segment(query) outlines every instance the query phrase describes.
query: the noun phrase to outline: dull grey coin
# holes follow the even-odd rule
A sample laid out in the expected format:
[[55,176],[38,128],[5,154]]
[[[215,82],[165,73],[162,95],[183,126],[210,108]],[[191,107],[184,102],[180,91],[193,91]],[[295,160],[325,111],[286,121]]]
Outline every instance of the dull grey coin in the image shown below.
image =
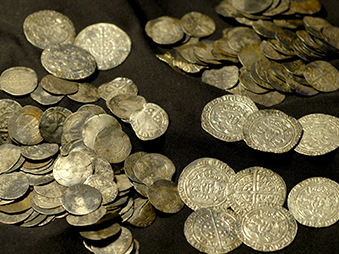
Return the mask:
[[217,60],[214,54],[213,55],[214,45],[214,41],[205,39],[200,41],[193,46],[193,53],[199,61],[200,61],[204,64],[221,64],[221,62]]
[[210,35],[215,32],[216,26],[216,25],[213,19],[206,15],[199,12],[193,11],[192,12],[186,13],[181,19],[181,25],[183,29],[188,35],[196,37],[205,37]]
[[27,16],[24,21],[23,26],[24,33],[28,41],[35,46],[44,49],[50,45],[59,44],[72,44],[74,40],[75,36],[75,29],[73,24],[71,20],[66,16],[59,12],[52,10],[42,10],[33,13]]
[[291,93],[293,92],[291,88],[286,82],[286,81],[281,79],[276,76],[272,69],[268,69],[266,72],[266,77],[267,81],[271,84],[271,86],[275,88],[277,91],[285,93]]
[[64,97],[63,95],[57,96],[59,95],[53,95],[47,92],[42,88],[40,84],[39,84],[35,90],[31,93],[30,92],[30,96],[32,99],[40,104],[45,106],[52,105],[56,104],[61,101]]
[[261,79],[257,72],[257,66],[256,68],[257,62],[254,62],[250,69],[250,75],[254,82],[258,84],[258,85],[262,87],[270,90],[274,90],[274,87],[265,80]]
[[98,209],[86,215],[76,215],[68,214],[66,218],[66,220],[70,225],[75,226],[89,226],[94,224],[98,222],[106,213],[106,208],[102,206],[101,205]]
[[58,215],[65,212],[65,208],[62,206],[61,205],[54,208],[46,209],[40,207],[36,204],[35,203],[33,199],[31,201],[31,205],[34,210],[39,213],[45,215]]
[[145,31],[148,36],[155,42],[159,44],[173,44],[179,41],[184,37],[184,33],[181,27],[181,23],[179,19],[174,18],[166,16],[162,16],[155,19],[150,20],[146,23],[145,27]]
[[95,60],[97,64],[98,70],[106,70],[114,68],[123,63],[128,56],[131,50],[131,45],[132,43],[130,37],[122,29],[115,25],[110,23],[99,23],[88,26],[78,33],[73,44],[84,49],[94,56]]
[[202,81],[208,84],[224,90],[226,90],[233,87],[237,84],[239,75],[239,70],[237,66],[225,66],[220,69],[217,69],[205,70],[202,75]]
[[40,84],[43,89],[50,93],[54,95],[62,95],[73,94],[77,92],[78,90],[78,83],[61,79],[52,75],[46,75],[41,79]]
[[282,28],[278,28],[275,33],[275,38],[286,48],[290,50],[292,50],[294,49],[293,44],[294,40],[298,37],[297,36],[293,31],[286,29]]
[[94,86],[88,83],[78,83],[78,90],[76,93],[67,95],[68,98],[77,102],[84,103],[93,103],[100,99],[100,98],[97,87]]
[[24,157],[28,159],[35,160],[43,160],[51,157],[57,153],[58,153],[59,149],[59,148],[58,144],[52,143],[43,143],[41,144],[40,144],[32,146],[25,146],[21,147],[21,152]]
[[233,0],[232,3],[234,8],[240,11],[240,12],[252,14],[258,13],[263,11],[267,9],[271,6],[272,2],[272,0],[262,0],[254,2],[250,0],[242,0],[236,1],[238,0]]
[[103,84],[98,87],[98,92],[102,99],[107,100],[119,94],[132,94],[137,95],[138,91],[137,87],[131,79],[124,77],[118,77],[108,82]]
[[5,174],[1,174],[0,177],[0,198],[5,199],[16,199],[23,196],[28,190],[29,188],[29,184],[27,179],[23,173],[19,172],[12,172],[14,173]]
[[132,216],[127,220],[131,225],[139,227],[147,227],[151,225],[155,221],[156,217],[156,212],[155,210],[148,199],[140,198],[136,198],[134,201],[134,210]]
[[[42,215],[35,211],[31,214],[32,215],[26,219],[26,221],[25,219],[21,225],[20,223],[20,227],[27,227],[25,228],[37,226],[47,218],[47,215]],[[31,220],[27,221],[31,216],[37,214],[36,215],[38,216],[36,217]]]
[[90,176],[89,176],[84,183],[85,184],[95,188],[101,192],[102,198],[102,204],[107,204],[111,202],[117,197],[118,193],[118,189],[117,184],[113,181],[109,179],[108,179],[103,175],[98,175],[94,174]]
[[42,65],[48,72],[57,77],[66,79],[75,80],[83,79],[93,74],[96,68],[96,62],[94,57],[87,51],[77,46],[69,44],[61,45],[55,45],[44,50],[41,55],[41,61]]
[[10,144],[4,144],[0,145],[0,173],[3,173],[9,171],[19,160],[21,156],[21,151],[20,147]]
[[102,198],[100,191],[88,185],[82,184],[71,185],[62,195],[61,198],[62,206],[70,213],[74,215],[85,215],[90,213],[94,211],[99,208],[101,204]]
[[0,86],[3,91],[14,96],[21,96],[26,95],[34,91],[37,86],[38,82],[38,77],[36,73],[33,69],[27,67],[23,67],[19,66],[20,67],[14,67],[7,69],[3,71],[0,77]]

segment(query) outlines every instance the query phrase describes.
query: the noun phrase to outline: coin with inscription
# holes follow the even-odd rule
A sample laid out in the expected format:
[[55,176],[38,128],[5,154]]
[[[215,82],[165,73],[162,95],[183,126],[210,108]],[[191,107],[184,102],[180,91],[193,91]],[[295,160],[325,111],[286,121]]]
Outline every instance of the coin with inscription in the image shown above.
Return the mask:
[[243,127],[244,119],[253,112],[258,110],[254,102],[245,96],[237,95],[225,95],[215,99],[210,102],[204,107],[201,118],[201,125],[204,130],[213,136],[219,139],[224,141],[231,142],[238,141],[243,139]]
[[88,26],[78,33],[73,44],[86,50],[92,54],[96,60],[97,66],[99,70],[106,70],[114,68],[123,63],[129,54],[131,50],[131,40],[129,36],[122,29],[115,25],[110,23],[99,23]]
[[215,31],[216,27],[216,25],[213,19],[206,15],[199,12],[193,11],[192,12],[186,13],[181,19],[181,25],[183,29],[188,35],[196,37],[203,37],[211,35]]
[[35,12],[26,17],[23,24],[23,28],[26,38],[30,43],[39,48],[44,49],[50,45],[59,44],[72,44],[74,40],[75,36],[75,29],[73,24],[71,20],[66,16],[59,12],[52,10],[40,10],[42,11]]
[[255,250],[267,252],[271,252],[280,250],[290,245],[296,236],[298,227],[296,221],[289,210],[277,205],[271,205],[269,206],[259,207],[249,211],[237,222],[235,229],[240,240],[246,245]]
[[300,123],[294,118],[290,116],[279,110],[271,109],[267,109],[265,110],[260,110],[253,113],[246,118],[243,129],[244,135],[244,140],[246,144],[256,150],[265,151],[263,152],[282,153],[287,152],[293,148],[298,142],[301,137],[302,133],[302,127]]
[[234,170],[225,163],[219,160],[212,158],[200,158],[187,165],[180,174],[178,182],[178,189],[180,197],[187,206],[194,210],[201,208],[214,207],[228,208],[230,203],[229,186],[232,178],[235,174]]
[[317,228],[330,226],[337,222],[339,218],[339,184],[331,179],[323,177],[313,177],[302,181],[293,187],[288,196],[288,200],[287,201],[288,207],[295,218],[300,224],[311,227],[317,227]]
[[184,224],[184,234],[187,241],[196,249],[204,253],[227,253],[235,249],[240,246],[242,242],[239,239],[235,231],[238,218],[235,213],[228,209],[217,209],[210,207],[212,208],[203,208],[195,211],[189,215]]

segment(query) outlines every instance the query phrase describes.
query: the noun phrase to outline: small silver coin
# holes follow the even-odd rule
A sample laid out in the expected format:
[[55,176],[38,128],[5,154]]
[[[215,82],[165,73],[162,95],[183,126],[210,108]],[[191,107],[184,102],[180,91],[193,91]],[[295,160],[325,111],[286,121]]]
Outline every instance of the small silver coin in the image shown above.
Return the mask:
[[123,63],[128,56],[131,50],[131,40],[129,36],[121,29],[117,26],[113,24],[109,23],[99,23],[88,26],[81,31],[79,33],[75,38],[74,45],[78,46],[88,51],[95,59],[97,64],[98,70],[106,70],[114,68]]
[[117,236],[121,231],[121,227],[119,223],[111,223],[110,225],[106,226],[103,228],[101,227],[97,229],[95,227],[92,231],[91,229],[87,230],[82,230],[79,232],[82,237],[86,239],[94,241],[98,241],[107,239],[111,237]]
[[116,183],[112,180],[108,179],[103,175],[100,175],[94,174],[90,176],[89,176],[84,183],[85,184],[95,188],[101,192],[102,198],[102,205],[107,204],[111,202],[117,197],[118,193],[118,188]]
[[[313,35],[321,39],[322,37],[321,29],[324,27],[327,27],[332,26],[328,21],[320,17],[305,16],[303,19],[303,22],[307,31]],[[325,40],[327,39],[325,38],[324,38]]]
[[101,156],[96,155],[92,160],[94,167],[94,175],[100,175],[105,177],[107,179],[105,180],[113,181],[114,179],[114,172],[111,165],[108,161],[108,160]]
[[241,12],[237,10],[233,7],[232,0],[223,0],[217,5],[215,9],[216,13],[225,17],[236,18],[242,18],[243,16]]
[[137,95],[138,91],[137,87],[131,79],[124,77],[118,77],[108,82],[103,84],[98,87],[98,92],[101,98],[105,100],[106,101],[111,98],[119,94],[132,94]]
[[61,79],[52,75],[46,75],[41,79],[40,84],[43,89],[52,94],[57,95],[62,95],[73,94],[77,92],[78,90],[78,83]]
[[107,211],[105,207],[101,206],[98,209],[86,215],[73,215],[71,214],[67,215],[66,220],[70,225],[75,226],[88,226],[92,225],[96,223],[105,215]]
[[62,194],[61,198],[62,206],[70,213],[74,215],[85,215],[90,213],[94,211],[99,208],[101,204],[102,198],[100,191],[88,185],[82,184],[78,184],[71,186]]
[[151,225],[155,221],[156,217],[156,212],[155,210],[148,199],[140,198],[135,198],[133,206],[134,206],[134,210],[132,216],[126,221],[129,223],[134,226],[139,227],[147,227]]
[[260,49],[263,54],[268,58],[274,60],[283,60],[292,58],[292,56],[288,56],[288,55],[281,54],[274,49],[271,44],[267,41],[263,40],[260,45]]
[[21,152],[24,157],[28,159],[35,160],[43,160],[51,157],[57,153],[58,153],[59,149],[59,148],[58,144],[52,143],[43,143],[41,144],[40,144],[32,146],[25,146],[21,147]]
[[199,12],[193,11],[192,12],[186,13],[181,19],[181,25],[183,29],[188,35],[196,37],[205,37],[210,35],[215,32],[216,26],[216,25],[213,19],[206,15]]
[[9,171],[19,160],[21,155],[21,151],[20,147],[10,144],[4,144],[0,145],[0,173],[4,173]]
[[56,104],[61,101],[64,97],[63,95],[57,96],[59,95],[54,95],[47,92],[42,88],[40,84],[39,84],[35,90],[31,93],[30,92],[30,97],[35,101],[42,105],[47,106]]
[[222,69],[217,69],[205,70],[202,75],[202,81],[208,84],[224,90],[226,90],[233,87],[237,84],[239,75],[239,71],[238,67],[233,65],[234,66],[227,66],[220,68]]
[[100,98],[97,87],[94,86],[88,83],[78,83],[78,90],[76,93],[67,95],[68,98],[77,102],[84,103],[93,103],[100,99]]
[[274,8],[273,9],[269,8],[264,12],[262,14],[265,16],[272,17],[285,12],[289,10],[290,0],[281,0],[278,5]]
[[66,79],[75,80],[83,79],[93,74],[96,68],[96,62],[94,57],[87,51],[77,46],[69,44],[63,45],[56,45],[52,47],[47,48],[42,52],[41,57],[41,62],[43,67],[50,73],[57,77]]
[[5,174],[1,174],[0,177],[0,198],[5,199],[16,199],[21,197],[27,192],[29,188],[29,184],[27,179],[23,173],[19,172],[12,172],[14,173]]
[[258,13],[263,11],[270,7],[272,3],[272,0],[262,0],[254,2],[250,0],[242,0],[236,1],[238,0],[232,0],[232,3],[235,9],[239,10],[240,12],[252,14]]

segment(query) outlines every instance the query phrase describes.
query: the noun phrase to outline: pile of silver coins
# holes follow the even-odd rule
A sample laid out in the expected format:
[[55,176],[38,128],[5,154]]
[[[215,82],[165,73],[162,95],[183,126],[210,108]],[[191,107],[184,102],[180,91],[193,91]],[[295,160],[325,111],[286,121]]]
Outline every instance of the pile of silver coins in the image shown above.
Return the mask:
[[[328,62],[323,60],[337,55],[339,48],[339,42],[337,36],[339,29],[320,17],[309,16],[320,11],[322,4],[317,0],[296,1],[292,0],[276,1],[268,0],[255,2],[248,0],[223,0],[216,8],[217,13],[226,18],[234,18],[244,26],[234,27],[224,29],[221,39],[211,40],[203,38],[212,34],[216,28],[215,22],[209,17],[199,12],[191,12],[184,15],[180,20],[165,16],[149,21],[145,28],[147,34],[155,42],[159,44],[174,45],[173,54],[169,52],[157,55],[159,59],[165,62],[175,69],[189,73],[198,73],[204,70],[202,74],[202,81],[208,84],[232,93],[245,95],[251,98],[254,102],[268,107],[281,103],[285,98],[286,94],[297,94],[303,96],[312,96],[322,92],[329,92],[336,91],[339,87],[337,80],[338,70]],[[295,30],[303,26],[304,30]],[[242,64],[241,69],[237,63]]]

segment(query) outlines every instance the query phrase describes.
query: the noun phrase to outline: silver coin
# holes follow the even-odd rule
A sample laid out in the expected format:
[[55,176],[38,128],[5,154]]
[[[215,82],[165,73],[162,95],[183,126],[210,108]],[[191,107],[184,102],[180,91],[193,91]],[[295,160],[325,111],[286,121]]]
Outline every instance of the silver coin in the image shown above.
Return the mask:
[[91,160],[89,156],[85,152],[79,151],[71,151],[68,155],[64,157],[60,156],[56,159],[53,170],[53,174],[56,181],[60,184],[68,187],[76,184],[80,184],[84,182],[93,172],[93,165]]
[[331,26],[328,26],[321,28],[320,33],[321,34],[319,37],[324,39],[327,43],[334,47],[338,50],[339,50],[339,41],[337,37],[338,36],[339,28],[337,27]]
[[31,93],[30,92],[30,96],[32,99],[40,104],[45,106],[52,105],[56,104],[61,101],[64,97],[63,95],[57,96],[58,95],[53,95],[47,92],[42,88],[40,84],[39,84],[35,90]]
[[61,198],[62,206],[70,213],[76,215],[85,215],[90,213],[94,211],[99,208],[101,204],[102,198],[100,191],[88,185],[82,184],[78,184],[71,186],[62,194]]
[[21,213],[13,214],[8,214],[0,212],[0,222],[4,224],[16,224],[21,222],[28,218],[33,212],[33,209],[30,209],[26,211]]
[[82,237],[89,240],[96,241],[104,240],[118,235],[121,231],[121,227],[119,223],[112,223],[102,228],[103,227],[101,227],[97,229],[95,227],[91,230],[92,229],[86,230],[82,230],[79,232]]
[[137,95],[138,91],[137,87],[131,79],[124,77],[118,77],[108,82],[103,84],[98,87],[98,92],[101,98],[107,101],[109,99],[119,94],[132,94]]
[[8,172],[19,160],[21,156],[21,151],[20,147],[10,144],[3,144],[1,145],[0,146],[0,173]]
[[[10,203],[6,204],[2,204],[0,207],[0,211],[3,212],[10,214],[13,214],[22,212],[26,211],[31,208],[31,204],[32,192],[28,191],[28,194],[25,194],[20,200],[16,200]],[[3,200],[1,201],[5,201],[7,200]]]
[[212,208],[203,208],[195,211],[189,215],[184,224],[184,234],[186,239],[193,247],[202,252],[207,253],[227,253],[235,249],[241,245],[241,242],[235,233],[236,223],[238,219],[236,214],[230,210],[226,209],[224,210],[218,209]]
[[73,94],[77,92],[78,90],[78,83],[61,79],[52,75],[46,75],[41,79],[40,84],[41,87],[48,92],[55,95],[62,95]]
[[269,80],[264,80],[258,75],[257,70],[257,62],[256,62],[254,63],[253,63],[250,69],[250,75],[254,82],[260,86],[267,89],[272,90],[274,90],[274,87],[270,84],[266,82]]
[[139,139],[144,140],[153,140],[159,137],[165,133],[167,129],[169,124],[169,120],[166,111],[156,104],[152,103],[146,103],[141,111],[135,112],[131,114],[130,119],[130,123],[135,133]]
[[240,51],[238,55],[238,57],[242,65],[248,70],[250,70],[253,64],[257,62],[260,58],[264,57],[261,51],[260,50],[260,46],[257,44],[254,44],[247,46]]
[[[47,218],[47,215],[42,215],[35,211],[27,218],[27,219],[23,221],[24,222],[20,224],[20,227],[32,227],[37,226]],[[32,215],[36,215],[38,216],[33,219],[31,221],[30,218]]]
[[33,189],[39,194],[48,197],[54,198],[61,197],[61,196],[65,190],[66,192],[67,187],[64,186],[55,181],[52,182],[44,185],[38,186],[37,186]]
[[260,45],[260,49],[263,54],[268,58],[274,60],[283,60],[292,58],[292,56],[281,54],[274,49],[271,44],[267,41],[263,40]]
[[129,179],[135,182],[140,182],[140,181],[135,175],[134,170],[134,166],[137,161],[142,157],[147,154],[147,152],[139,151],[141,152],[136,152],[132,154],[131,154],[125,159],[124,164],[124,170]]
[[118,189],[117,184],[113,181],[109,179],[108,179],[103,175],[99,175],[95,174],[90,176],[89,176],[84,183],[85,184],[95,188],[101,192],[102,198],[102,205],[107,204],[111,202],[117,197],[118,193]]
[[225,163],[219,160],[212,158],[200,158],[187,165],[180,174],[178,182],[178,188],[179,194],[184,203],[190,208],[194,210],[209,207],[215,207],[228,208],[229,204],[229,190],[228,190],[231,179],[236,173]]
[[92,225],[96,223],[105,215],[107,211],[105,207],[101,206],[98,209],[86,215],[73,215],[71,214],[67,215],[66,220],[70,225],[75,226],[88,226]]
[[239,221],[236,226],[236,231],[239,238],[244,244],[255,250],[268,252],[281,250],[291,244],[297,233],[297,224],[290,211],[280,206],[271,205],[253,209],[244,215]]
[[101,106],[93,104],[85,104],[81,106],[80,106],[77,111],[78,112],[89,112],[95,114],[93,115],[105,114],[106,112]]
[[339,119],[334,116],[318,113],[316,114],[312,114],[306,115],[297,120],[301,123],[303,129],[303,133],[302,137],[300,141],[294,150],[299,153],[306,155],[313,156],[322,155],[330,152],[334,150],[339,147]]
[[129,54],[131,50],[131,41],[129,36],[121,29],[117,26],[113,24],[107,23],[99,23],[88,26],[78,33],[73,44],[86,50],[92,54],[96,60],[97,66],[99,70],[106,70],[114,68],[123,63]]
[[276,24],[271,21],[257,20],[259,21],[253,22],[252,28],[258,33],[258,34],[267,38],[275,38],[275,34],[277,29],[279,28]]
[[319,0],[290,0],[290,8],[291,10],[301,14],[306,14],[311,15],[316,13],[320,11],[321,9],[321,4]]
[[0,177],[0,198],[5,199],[16,199],[21,197],[27,192],[29,188],[29,184],[27,179],[23,173],[19,172],[12,172],[14,173],[5,174],[1,174]]
[[58,144],[52,143],[43,143],[41,144],[40,144],[32,146],[25,146],[21,147],[21,152],[24,157],[28,159],[35,160],[43,160],[51,157],[57,153],[58,153],[59,149],[59,148]]
[[226,90],[233,87],[237,84],[239,75],[239,71],[238,67],[233,65],[234,66],[227,66],[220,68],[222,69],[217,69],[205,70],[202,75],[202,81],[208,84],[224,90]]
[[61,198],[59,197],[54,198],[43,196],[34,191],[33,192],[32,198],[34,203],[41,208],[46,209],[50,209],[55,208],[61,206]]
[[253,29],[245,27],[239,27],[239,29],[235,29],[233,33],[228,35],[228,43],[231,49],[238,53],[244,48],[250,45],[256,44],[260,44],[261,43],[261,39],[256,33]]
[[213,53],[214,45],[214,41],[205,39],[200,41],[193,46],[193,53],[200,62],[205,65],[206,64],[217,64],[215,65],[221,64],[221,62],[217,60],[214,54]]
[[322,38],[321,34],[321,30],[323,27],[327,27],[332,26],[328,21],[320,17],[305,16],[303,19],[303,23],[304,23],[306,29],[313,35],[319,38]]
[[272,9],[270,8],[266,10],[266,11],[262,13],[264,16],[268,16],[270,17],[275,16],[279,14],[283,13],[289,10],[290,0],[281,0],[278,5],[274,8]]
[[216,27],[216,25],[213,19],[206,15],[199,12],[193,11],[192,12],[186,13],[181,19],[181,25],[183,29],[188,35],[196,37],[203,37],[211,35],[215,31]]
[[210,102],[204,107],[201,118],[201,125],[204,130],[213,136],[219,139],[227,142],[231,142],[238,141],[243,139],[243,127],[244,119],[250,114],[257,110],[258,110],[255,104],[251,100],[244,96],[238,95],[225,95],[215,99]]
[[307,86],[298,82],[295,77],[287,76],[286,78],[286,82],[289,87],[291,87],[292,90],[297,93],[304,96],[311,96],[315,95],[319,93],[319,91],[318,91],[313,88],[309,86]]
[[129,191],[133,186],[129,180],[126,174],[124,174],[120,173],[122,174],[115,174],[115,180],[117,184],[119,191],[119,195],[120,195],[126,191]]
[[179,19],[174,18],[166,16],[162,16],[155,19],[150,20],[146,23],[145,27],[145,31],[148,36],[155,42],[159,44],[173,44],[179,41],[184,37],[184,33],[181,27],[181,23]]
[[280,28],[278,28],[275,33],[275,38],[286,48],[293,51],[293,43],[296,38],[297,38],[296,34],[292,31],[288,29]]
[[235,9],[239,10],[240,12],[252,14],[258,13],[263,11],[270,7],[272,4],[272,0],[262,0],[254,2],[250,0],[233,0],[232,3]]
[[66,79],[75,80],[83,79],[93,74],[96,68],[96,63],[94,57],[87,51],[77,46],[69,44],[63,45],[56,45],[52,47],[47,48],[42,52],[41,57],[41,62],[43,67],[50,73],[57,77]]
[[134,211],[132,215],[127,221],[129,223],[134,226],[139,227],[147,227],[151,225],[155,221],[156,217],[156,212],[155,210],[148,199],[140,198],[136,198],[133,205],[134,207]]
[[14,96],[21,96],[26,95],[34,91],[37,86],[38,82],[38,77],[36,73],[33,69],[25,67],[14,67],[4,70],[0,77],[0,86],[3,91]]
[[52,10],[40,10],[42,11],[35,12],[26,17],[23,24],[23,28],[26,38],[30,43],[39,48],[44,49],[49,46],[55,44],[72,44],[74,40],[75,36],[75,30],[74,26],[72,22],[68,17],[64,15],[59,12]]
[[267,109],[265,110],[260,110],[253,113],[246,118],[243,129],[244,133],[244,140],[248,146],[254,149],[267,152],[278,153],[283,153],[288,151],[292,149],[298,142],[301,137],[302,131],[302,127],[300,123],[294,118],[286,114],[281,111],[273,109]]
[[111,165],[108,161],[108,160],[101,156],[97,155],[92,160],[94,167],[94,175],[99,175],[103,176],[109,181],[113,181],[114,179],[114,172]]
[[43,175],[36,175],[25,173],[26,177],[29,183],[29,185],[34,186],[34,187],[50,183],[54,181],[54,178],[52,173],[47,174]]
[[239,84],[245,88],[245,89],[254,93],[260,94],[265,93],[269,91],[268,89],[261,86],[256,82],[255,81],[252,76],[250,71],[246,70],[243,66],[241,69],[240,67],[240,73],[239,80],[240,80]]
[[97,87],[94,86],[88,83],[78,83],[78,90],[76,93],[67,95],[68,98],[77,102],[84,103],[93,103],[100,99],[100,98]]
[[33,200],[31,200],[31,204],[33,209],[37,212],[44,215],[58,215],[65,212],[65,208],[63,206],[59,206],[54,208],[49,209],[45,209],[40,207],[33,202]]
[[232,0],[223,0],[217,5],[215,9],[216,13],[225,17],[236,18],[242,18],[243,16],[241,12],[237,10],[233,7]]

